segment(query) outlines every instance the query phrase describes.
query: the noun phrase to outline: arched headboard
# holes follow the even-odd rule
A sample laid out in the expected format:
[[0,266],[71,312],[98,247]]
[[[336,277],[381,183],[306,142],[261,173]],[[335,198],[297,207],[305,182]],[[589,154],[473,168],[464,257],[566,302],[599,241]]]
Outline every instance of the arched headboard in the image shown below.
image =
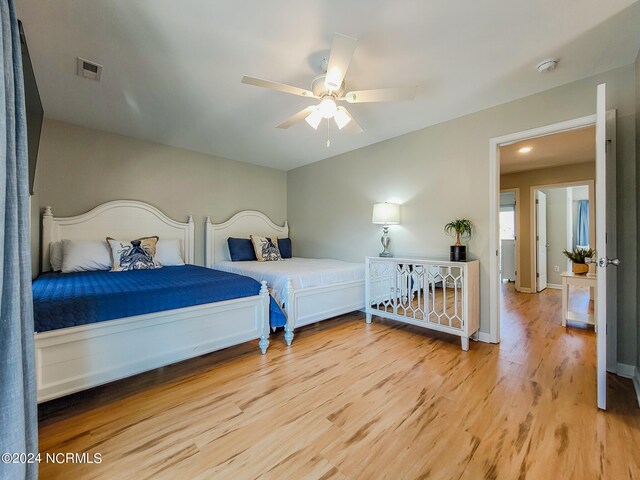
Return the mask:
[[187,222],[178,222],[170,218],[154,206],[139,201],[125,200],[118,200],[102,204],[83,214],[71,217],[54,217],[51,207],[46,207],[43,214],[42,245],[42,272],[51,270],[50,259],[50,245],[63,239],[76,240],[95,240],[104,239],[108,236],[119,239],[134,239],[139,237],[156,235],[163,239],[181,239],[185,263],[194,264],[195,242],[193,217],[189,216]]
[[227,242],[228,237],[247,238],[251,235],[276,236],[281,238],[288,237],[289,233],[288,223],[285,221],[284,226],[280,226],[274,223],[264,214],[260,212],[251,210],[244,210],[232,216],[228,221],[218,224],[213,224],[208,216],[205,223],[205,265],[210,268],[217,262],[230,260]]

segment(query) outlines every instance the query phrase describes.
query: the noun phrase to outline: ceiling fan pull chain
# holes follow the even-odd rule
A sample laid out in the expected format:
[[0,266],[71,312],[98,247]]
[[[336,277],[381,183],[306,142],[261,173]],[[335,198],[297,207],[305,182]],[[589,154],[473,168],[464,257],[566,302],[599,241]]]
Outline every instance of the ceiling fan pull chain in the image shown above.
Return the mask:
[[330,141],[330,122],[328,118],[327,121],[327,140],[326,144],[327,148],[329,148],[331,144]]

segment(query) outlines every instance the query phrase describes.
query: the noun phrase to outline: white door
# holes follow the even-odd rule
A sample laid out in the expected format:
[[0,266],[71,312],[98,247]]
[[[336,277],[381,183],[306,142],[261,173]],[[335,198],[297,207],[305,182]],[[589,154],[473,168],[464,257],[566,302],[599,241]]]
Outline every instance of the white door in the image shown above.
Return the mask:
[[[609,265],[619,265],[619,261],[615,256],[615,242],[607,242],[607,239],[615,238],[614,225],[607,219],[612,213],[609,203],[611,198],[607,199],[607,187],[608,180],[607,173],[611,176],[612,171],[607,159],[607,138],[606,84],[601,84],[597,88],[596,131],[596,190],[595,195],[596,215],[597,287],[595,307],[597,332],[597,404],[599,408],[606,409],[607,338],[608,330],[612,330],[612,326],[607,326],[607,319],[608,277],[612,277],[613,271],[608,275],[607,269]],[[611,235],[607,235],[608,228],[612,229]]]
[[503,239],[501,242],[501,279],[515,282],[515,240],[509,239]]
[[547,219],[546,194],[540,191],[536,191],[536,215],[537,237],[537,280],[536,278],[537,291],[539,292],[547,288]]

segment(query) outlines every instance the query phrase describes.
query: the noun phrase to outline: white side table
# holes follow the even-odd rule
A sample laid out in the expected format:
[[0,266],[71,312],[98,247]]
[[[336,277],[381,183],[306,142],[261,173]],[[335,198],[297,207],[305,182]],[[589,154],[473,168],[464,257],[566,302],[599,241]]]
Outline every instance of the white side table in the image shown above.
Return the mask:
[[[577,322],[593,325],[595,330],[597,331],[594,314],[569,311],[569,292],[570,286],[585,287],[596,288],[597,284],[597,278],[595,274],[590,274],[578,275],[571,272],[564,272],[561,274],[562,280],[562,326],[566,326],[567,320]],[[597,312],[597,306],[595,303],[598,295],[594,295],[594,312]]]

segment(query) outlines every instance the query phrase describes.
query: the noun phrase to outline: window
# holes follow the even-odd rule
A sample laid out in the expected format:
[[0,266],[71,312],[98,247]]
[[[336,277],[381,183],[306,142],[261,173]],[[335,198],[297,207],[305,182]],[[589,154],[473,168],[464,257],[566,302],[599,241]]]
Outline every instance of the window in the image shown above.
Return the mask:
[[500,215],[499,219],[500,225],[500,240],[515,240],[515,211],[513,206],[502,206],[500,209]]

